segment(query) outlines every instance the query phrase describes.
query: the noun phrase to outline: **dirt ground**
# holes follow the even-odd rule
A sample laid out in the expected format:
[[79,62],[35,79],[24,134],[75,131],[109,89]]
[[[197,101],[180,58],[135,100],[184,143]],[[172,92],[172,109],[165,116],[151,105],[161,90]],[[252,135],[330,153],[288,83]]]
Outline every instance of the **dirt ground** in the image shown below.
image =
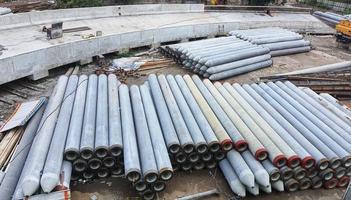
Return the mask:
[[[351,60],[351,51],[338,48],[334,36],[306,36],[307,40],[311,41],[313,48],[311,52],[294,55],[278,57],[274,58],[272,67],[267,68],[234,77],[220,82],[228,81],[232,83],[236,82],[241,83],[250,83],[259,81],[259,77],[311,67],[338,62],[344,60]],[[171,181],[167,183],[167,189],[159,195],[159,199],[174,199],[182,196],[217,188],[220,190],[220,194],[206,199],[236,199],[233,195],[220,172],[215,171],[201,170],[203,171],[183,172],[177,173]],[[137,199],[129,183],[123,179],[108,179],[89,184],[80,184],[72,186],[72,199],[77,200],[97,199],[102,200]],[[38,81],[30,81],[31,84],[44,88],[36,91],[19,86],[16,83],[22,82],[27,83],[23,79],[9,84],[28,95],[28,99],[20,98],[15,95],[8,93],[0,88],[0,97],[18,102],[34,99],[40,96],[48,96],[57,82],[58,76],[65,73],[70,66],[66,66],[51,71],[50,76]],[[249,196],[244,199],[254,199],[277,200],[283,199],[294,200],[334,200],[341,199],[343,193],[343,189],[326,190],[311,190],[292,193],[276,193],[261,195],[258,197]],[[154,73],[159,74],[191,74],[190,72],[176,65],[172,65],[166,68],[148,71],[148,74]],[[13,111],[15,106],[0,102],[0,124]],[[89,74],[93,73],[96,66],[94,64],[90,64],[81,68],[80,74]],[[146,80],[147,76],[137,78],[127,78],[127,84],[141,84]]]

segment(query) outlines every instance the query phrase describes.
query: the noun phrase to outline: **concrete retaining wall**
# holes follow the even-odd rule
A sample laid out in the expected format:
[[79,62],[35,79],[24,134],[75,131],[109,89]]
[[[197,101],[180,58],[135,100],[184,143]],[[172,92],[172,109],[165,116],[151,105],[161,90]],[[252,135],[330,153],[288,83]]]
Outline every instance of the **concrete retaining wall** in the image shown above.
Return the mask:
[[131,5],[115,6],[95,7],[85,8],[63,9],[54,10],[36,11],[31,12],[0,16],[0,30],[15,28],[26,26],[46,24],[62,21],[70,21],[88,19],[92,19],[109,17],[128,16],[137,15],[169,13],[203,12],[204,12],[204,4],[146,4],[144,5]]

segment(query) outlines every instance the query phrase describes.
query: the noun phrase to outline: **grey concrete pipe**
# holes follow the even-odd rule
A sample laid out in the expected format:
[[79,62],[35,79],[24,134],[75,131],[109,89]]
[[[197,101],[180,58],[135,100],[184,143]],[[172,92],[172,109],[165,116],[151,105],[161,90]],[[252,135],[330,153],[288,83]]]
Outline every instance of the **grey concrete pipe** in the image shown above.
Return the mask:
[[131,100],[134,119],[134,123],[136,131],[140,162],[142,171],[142,176],[145,181],[149,183],[155,183],[158,178],[158,173],[156,160],[154,155],[153,146],[151,140],[148,126],[143,105],[139,89],[135,84],[130,87],[130,94]]
[[122,133],[124,149],[123,150],[125,175],[129,181],[133,182],[138,181],[141,177],[141,170],[139,158],[138,149],[135,132],[132,109],[131,104],[129,93],[128,86],[122,83],[119,87],[119,92],[121,111]]
[[308,178],[304,178],[300,180],[299,181],[299,189],[302,190],[306,190],[310,188],[311,188],[312,184],[312,181]]
[[286,35],[288,36],[276,37],[263,38],[255,39],[251,40],[252,43],[257,44],[261,44],[274,43],[286,41],[293,41],[303,39],[303,36],[299,35]]
[[156,75],[153,74],[148,77],[148,80],[153,99],[156,109],[162,130],[165,141],[167,145],[168,150],[172,153],[174,154],[179,152],[180,148],[180,143],[175,129],[171,118],[164,98],[160,87],[158,83]]
[[314,189],[318,189],[322,187],[323,186],[323,182],[321,178],[318,176],[311,178],[312,184],[312,188]]
[[168,156],[167,149],[163,136],[159,121],[156,112],[152,99],[151,95],[147,86],[145,85],[140,85],[140,91],[141,95],[148,126],[151,140],[158,169],[159,175],[162,180],[166,181],[171,179],[173,175],[173,171],[172,166],[170,160]]
[[276,181],[272,183],[271,184],[272,188],[279,192],[283,192],[285,191],[284,186],[284,182],[281,180],[277,180],[279,181]]
[[280,180],[281,176],[279,169],[272,164],[270,160],[266,159],[268,160],[264,160],[260,163],[262,163],[262,165],[265,169],[269,175],[270,177],[270,181],[271,183]]
[[218,140],[208,121],[206,119],[195,99],[192,95],[188,87],[183,79],[180,75],[176,75],[175,78],[180,90],[181,90],[182,94],[191,110],[194,117],[208,145],[210,151],[212,152],[216,152],[220,150],[220,145]]
[[41,107],[32,117],[29,121],[23,133],[23,135],[16,149],[10,162],[11,167],[8,167],[0,184],[0,195],[1,193],[4,200],[10,200],[12,195],[15,198],[23,197],[21,186],[22,180],[25,173],[26,169],[30,162],[28,161],[28,165],[26,162],[28,158],[28,154],[31,147],[31,145],[27,145],[32,143],[35,137],[46,106],[47,100],[45,102]]
[[312,49],[311,48],[310,46],[305,46],[303,47],[299,47],[286,49],[273,51],[270,51],[270,55],[273,57],[281,56],[286,55],[301,53],[308,52]]
[[82,159],[78,158],[79,159],[74,160],[72,164],[73,164],[74,171],[81,173],[87,169],[88,168],[88,164],[87,161],[86,161]]
[[97,94],[97,89],[98,91],[97,85],[98,81],[97,76],[98,75],[92,74],[90,75],[89,75],[87,92],[86,99],[85,109],[84,114],[84,118],[81,138],[80,145],[80,156],[84,159],[91,159],[93,156],[95,144],[95,132],[96,116]]
[[242,107],[251,117],[256,123],[264,132],[275,145],[277,146],[279,145],[278,149],[279,148],[287,158],[287,164],[292,167],[296,167],[296,166],[300,165],[300,159],[295,152],[291,148],[286,141],[283,140],[275,130],[271,127],[269,123],[264,120],[259,113],[255,111],[245,99],[232,87],[230,87],[229,82],[228,84],[224,84],[224,86]]
[[109,153],[113,156],[117,157],[122,155],[123,147],[122,140],[120,109],[118,92],[118,88],[120,84],[120,83],[117,79],[117,78],[114,74],[110,74],[109,76],[108,74],[108,122],[109,126],[108,127],[109,149]]
[[219,165],[221,170],[228,184],[233,192],[238,195],[242,197],[244,197],[246,196],[246,192],[245,187],[241,182],[235,172],[231,165],[227,159],[225,159],[221,161],[220,160]]
[[64,151],[65,159],[69,161],[73,161],[79,158],[79,153],[81,134],[83,123],[84,112],[86,95],[88,82],[88,77],[85,75],[81,75],[79,78],[78,84],[75,96],[73,108],[70,120],[67,138]]
[[269,122],[270,125],[275,131],[285,142],[289,144],[289,145],[297,154],[302,160],[301,162],[302,166],[306,168],[310,168],[314,166],[315,165],[315,161],[313,157],[307,152],[303,146],[301,146],[299,142],[295,140],[295,138],[290,135],[288,131],[283,128],[270,113],[272,112],[268,112],[243,89],[239,84],[233,84],[234,89],[256,110],[265,121]]
[[208,149],[205,138],[204,138],[198,125],[191,111],[176,82],[173,75],[168,75],[167,78],[168,83],[179,108],[180,111],[190,133],[195,145],[195,148],[198,153],[203,153],[207,151]]
[[270,184],[269,185],[265,187],[259,184],[257,185],[259,185],[259,189],[263,191],[268,194],[272,193],[272,188]]
[[116,159],[114,157],[110,156],[107,156],[103,158],[102,161],[103,166],[107,168],[112,168],[116,163]]
[[259,194],[259,187],[257,183],[256,184],[255,182],[254,187],[249,187],[245,186],[247,191],[251,194],[255,196],[258,196]]
[[257,161],[249,151],[245,151],[241,153],[241,154],[243,158],[253,173],[255,177],[255,180],[257,183],[265,188],[269,187],[270,183],[270,177],[266,170],[265,169],[259,161]]
[[241,182],[248,187],[252,188],[253,186],[254,188],[255,181],[255,177],[253,173],[245,161],[242,157],[237,151],[233,150],[232,150],[227,153],[227,158],[230,163],[232,166],[235,172],[238,176]]
[[192,94],[202,111],[217,137],[220,143],[223,150],[228,151],[233,148],[232,147],[232,142],[229,136],[216,116],[199,90],[189,75],[184,75],[183,78]]
[[73,75],[69,77],[66,89],[63,102],[61,106],[52,139],[48,154],[46,160],[43,172],[41,178],[41,187],[45,193],[51,192],[55,188],[58,183],[60,179],[60,173],[61,167],[63,160],[63,153],[65,148],[66,140],[70,123],[67,123],[70,121],[77,88],[78,80],[78,76]]
[[65,90],[68,80],[68,76],[61,76],[51,95],[44,113],[42,118],[40,122],[38,130],[34,139],[30,150],[27,159],[31,160],[26,167],[25,174],[23,174],[23,179],[21,183],[21,187],[24,195],[27,196],[34,194],[39,187],[40,183],[40,174],[44,166],[47,154],[54,130],[59,112],[59,108],[63,100]]
[[257,159],[262,160],[268,157],[266,153],[262,152],[263,146],[255,136],[253,133],[242,120],[238,114],[233,109],[229,103],[233,102],[229,99],[231,98],[229,94],[225,93],[222,95],[214,85],[208,80],[204,80],[204,83],[212,95],[216,100],[226,114],[233,123],[238,130],[243,136],[248,143],[248,147],[252,153],[256,156],[260,155]]
[[164,75],[159,75],[158,78],[158,83],[160,86],[169,111],[171,117],[182,148],[186,153],[190,153],[195,150],[194,149],[194,142],[183,118],[174,96]]
[[102,161],[100,159],[96,158],[93,158],[88,160],[88,165],[91,170],[95,170],[99,169],[102,165]]
[[243,137],[223,110],[218,103],[211,93],[206,87],[204,83],[202,82],[198,76],[194,75],[192,78],[195,84],[200,91],[203,96],[204,97],[214,113],[215,113],[218,119],[219,120],[226,131],[231,138],[234,144],[235,149],[241,152],[247,149],[247,143],[244,139]]
[[294,179],[290,179],[286,181],[285,180],[284,186],[288,192],[294,192],[298,190],[300,186],[298,181],[297,181]]
[[350,116],[351,116],[351,112],[350,108],[340,102],[335,98],[329,94],[327,93],[320,93],[319,95],[323,98],[331,103],[340,110],[346,114]]
[[263,46],[270,49],[272,51],[274,51],[288,49],[300,47],[309,46],[311,42],[300,39],[302,40],[288,41],[281,42],[266,44],[261,45]]
[[[336,155],[332,151],[325,147],[323,143],[312,133],[305,127],[281,105],[277,102],[270,96],[267,94],[260,88],[256,85],[251,86],[244,84],[243,89],[253,98],[282,126],[289,132],[292,137],[308,151],[317,162],[317,164],[320,169],[324,169],[328,167],[329,162],[324,154],[325,152],[329,152],[331,156]],[[327,149],[323,153],[316,147],[321,147]],[[303,160],[302,163],[304,166],[306,161]],[[307,140],[305,135],[308,135]]]
[[299,166],[300,167],[297,167],[293,168],[294,178],[299,181],[306,177],[307,175],[307,171],[303,168]]
[[285,166],[281,168],[280,167],[280,172],[283,180],[285,181],[290,179],[293,178],[294,174],[293,170],[289,167]]

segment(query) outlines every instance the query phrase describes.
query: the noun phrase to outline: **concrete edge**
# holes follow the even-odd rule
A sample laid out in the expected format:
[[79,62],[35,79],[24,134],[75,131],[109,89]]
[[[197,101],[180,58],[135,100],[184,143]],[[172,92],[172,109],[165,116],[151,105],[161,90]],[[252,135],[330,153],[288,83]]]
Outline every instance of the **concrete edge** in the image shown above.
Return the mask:
[[224,5],[206,5],[205,7],[205,11],[249,11],[253,12],[256,11],[260,11],[264,12],[269,9],[270,11],[281,12],[296,12],[301,13],[301,12],[305,13],[309,13],[313,10],[310,8],[295,7],[279,6],[244,6]]

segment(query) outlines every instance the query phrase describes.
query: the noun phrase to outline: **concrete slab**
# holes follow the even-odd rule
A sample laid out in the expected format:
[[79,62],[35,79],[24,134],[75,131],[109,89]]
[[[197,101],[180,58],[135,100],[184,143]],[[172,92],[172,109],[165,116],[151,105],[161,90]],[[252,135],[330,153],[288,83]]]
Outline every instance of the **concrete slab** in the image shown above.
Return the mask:
[[[333,32],[333,30],[309,14],[283,13],[276,13],[273,17],[260,13],[248,13],[232,12],[224,13],[210,12],[206,13],[202,12],[196,12],[194,13],[150,14],[146,15],[124,16],[77,20],[64,22],[63,28],[72,28],[82,26],[88,26],[92,30],[64,34],[63,38],[51,40],[46,40],[46,34],[41,32],[42,25],[33,25],[24,27],[0,30],[0,44],[7,48],[0,57],[0,68],[3,74],[10,74],[7,76],[0,76],[0,84],[42,72],[53,68],[99,55],[136,47],[164,43],[162,42],[179,41],[191,38],[195,38],[227,34],[230,30],[275,26],[286,28],[300,32],[315,32],[328,33]],[[97,31],[102,31],[102,36],[86,39],[82,39],[82,35],[93,34]],[[191,5],[188,9],[202,9]],[[70,15],[65,15],[66,19],[70,19]],[[152,6],[146,9],[152,10]]]

